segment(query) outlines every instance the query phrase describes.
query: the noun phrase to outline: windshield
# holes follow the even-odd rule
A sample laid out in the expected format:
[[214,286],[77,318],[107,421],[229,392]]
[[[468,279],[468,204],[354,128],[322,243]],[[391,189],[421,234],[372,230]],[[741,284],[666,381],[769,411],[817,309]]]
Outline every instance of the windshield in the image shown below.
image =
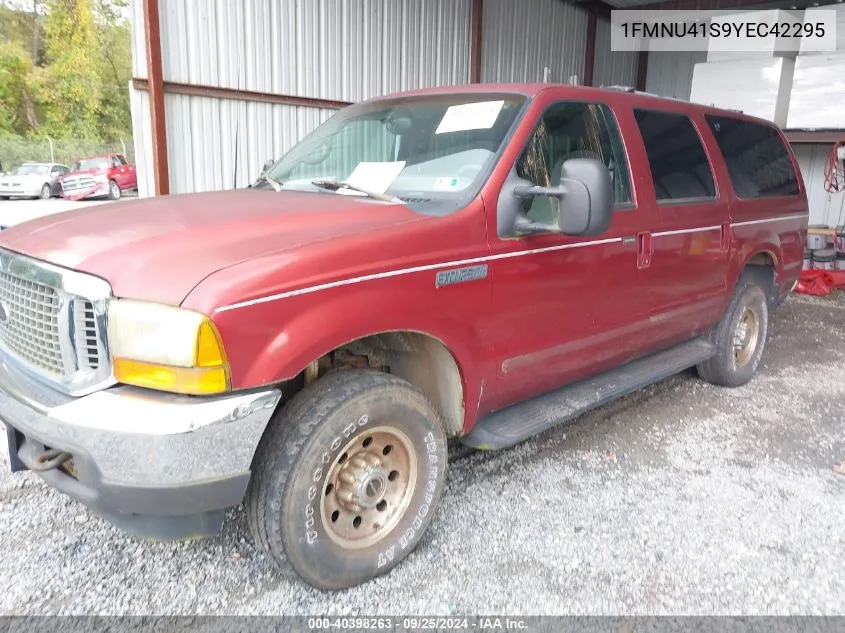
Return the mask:
[[107,169],[109,166],[109,160],[105,157],[95,157],[97,158],[92,158],[80,160],[74,165],[73,170],[77,171],[99,169]]
[[[270,169],[267,175],[279,188],[326,192],[313,181],[340,181],[369,192],[396,197],[412,207],[434,213],[448,212],[464,205],[476,194],[492,169],[497,155],[502,148],[525,101],[522,95],[459,94],[415,97],[369,102],[344,109],[305,138]],[[347,189],[332,194],[355,195],[359,193]]]
[[14,174],[19,176],[38,175],[45,175],[49,173],[49,166],[41,164],[27,164],[20,166],[15,170]]

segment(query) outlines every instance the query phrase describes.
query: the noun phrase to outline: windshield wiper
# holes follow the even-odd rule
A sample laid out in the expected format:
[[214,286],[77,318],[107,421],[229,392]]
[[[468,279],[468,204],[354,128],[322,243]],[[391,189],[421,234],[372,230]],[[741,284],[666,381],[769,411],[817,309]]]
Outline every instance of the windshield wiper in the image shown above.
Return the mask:
[[258,178],[258,182],[262,181],[266,182],[271,185],[272,188],[277,192],[282,191],[283,182],[276,180],[268,175],[269,174],[264,174]]
[[362,193],[371,198],[383,201],[397,203],[402,203],[402,200],[394,196],[390,196],[370,191],[342,181],[325,179],[311,181],[313,186],[332,191],[337,191],[342,189]]

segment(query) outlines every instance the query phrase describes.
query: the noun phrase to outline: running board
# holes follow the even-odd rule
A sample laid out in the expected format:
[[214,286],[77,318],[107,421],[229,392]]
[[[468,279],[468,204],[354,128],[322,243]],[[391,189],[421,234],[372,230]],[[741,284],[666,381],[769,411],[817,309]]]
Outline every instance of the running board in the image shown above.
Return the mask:
[[461,439],[463,443],[475,449],[487,450],[510,447],[535,435],[567,421],[594,408],[680,372],[712,357],[716,350],[705,338],[699,338],[595,376],[490,414],[480,419],[471,432]]

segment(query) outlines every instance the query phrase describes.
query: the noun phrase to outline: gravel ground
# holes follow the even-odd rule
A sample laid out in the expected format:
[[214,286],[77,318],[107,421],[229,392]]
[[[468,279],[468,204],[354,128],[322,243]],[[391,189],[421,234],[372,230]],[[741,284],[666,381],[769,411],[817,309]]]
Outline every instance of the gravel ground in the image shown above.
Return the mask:
[[358,588],[335,594],[310,589],[257,553],[250,542],[241,510],[232,511],[219,538],[187,543],[149,543],[128,537],[76,504],[44,486],[36,476],[0,474],[0,608],[4,614],[626,614],[845,614],[845,478],[830,469],[845,458],[845,292],[827,300],[793,296],[775,315],[761,374],[749,385],[732,391],[712,387],[685,373],[587,415],[575,423],[505,452],[473,455],[453,464],[439,514],[419,549],[390,574]]

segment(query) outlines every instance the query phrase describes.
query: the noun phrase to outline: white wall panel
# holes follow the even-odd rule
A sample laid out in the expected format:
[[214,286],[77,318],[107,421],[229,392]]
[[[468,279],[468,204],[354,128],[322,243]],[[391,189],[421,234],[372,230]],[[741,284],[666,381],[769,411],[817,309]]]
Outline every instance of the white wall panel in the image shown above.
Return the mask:
[[132,121],[135,160],[138,183],[138,197],[146,197],[154,194],[154,181],[152,157],[153,156],[149,97],[148,92],[134,89],[130,84],[129,88],[130,96],[130,105]]
[[130,19],[131,25],[132,70],[134,77],[141,78],[147,78],[147,72],[144,21],[143,5],[142,0],[134,0],[131,4],[131,15]]
[[567,83],[572,75],[577,75],[579,83],[583,83],[583,75],[587,28],[587,11],[581,7],[558,0],[484,0],[483,25],[482,82],[536,82],[544,80],[544,70],[547,66],[550,70],[549,81]]
[[349,101],[357,101],[395,91],[469,82],[469,46],[470,0],[166,0],[161,3],[162,49],[165,81],[202,84],[232,88]]
[[636,87],[639,53],[635,51],[615,52],[611,50],[611,30],[609,21],[602,19],[597,19],[593,81],[594,86],[610,86],[614,85]]
[[810,214],[809,224],[821,224],[832,227],[839,226],[845,224],[845,193],[828,193],[824,187],[824,170],[827,159],[832,146],[828,144],[794,144],[793,150],[800,167],[807,192]]
[[171,193],[220,190],[246,186],[255,179],[267,159],[279,156],[318,125],[334,114],[335,110],[219,99],[214,98],[167,94],[165,100]]
[[689,100],[695,63],[706,62],[707,51],[668,52],[660,51],[649,51],[646,80],[646,91],[657,95],[685,100]]

